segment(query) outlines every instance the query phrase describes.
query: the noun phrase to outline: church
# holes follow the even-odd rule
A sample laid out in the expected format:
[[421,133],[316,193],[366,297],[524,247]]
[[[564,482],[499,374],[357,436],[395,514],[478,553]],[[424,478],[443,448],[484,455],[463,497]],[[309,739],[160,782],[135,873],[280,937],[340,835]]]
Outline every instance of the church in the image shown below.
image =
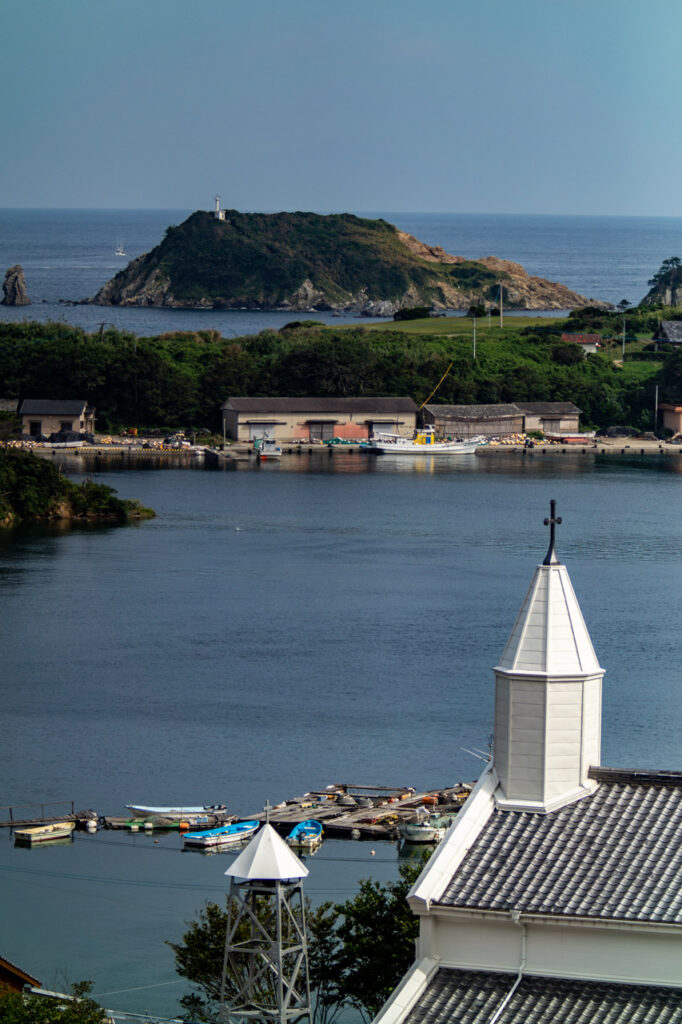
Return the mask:
[[421,925],[415,961],[375,1020],[375,1024],[682,1024],[682,772],[600,767],[602,669],[599,663],[566,568],[558,559],[555,547],[557,516],[551,502],[549,552],[537,569],[496,669],[493,755],[464,807],[411,890],[408,900]]

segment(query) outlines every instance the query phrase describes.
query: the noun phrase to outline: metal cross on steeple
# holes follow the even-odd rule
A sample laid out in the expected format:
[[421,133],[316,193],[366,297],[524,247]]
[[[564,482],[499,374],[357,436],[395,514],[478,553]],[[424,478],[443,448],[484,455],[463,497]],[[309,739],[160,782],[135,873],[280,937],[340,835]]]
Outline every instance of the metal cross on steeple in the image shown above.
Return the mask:
[[555,552],[555,526],[562,524],[562,518],[555,515],[556,506],[556,502],[553,498],[550,502],[550,517],[544,519],[544,526],[550,525],[550,540],[548,550],[544,560],[543,565],[560,564]]

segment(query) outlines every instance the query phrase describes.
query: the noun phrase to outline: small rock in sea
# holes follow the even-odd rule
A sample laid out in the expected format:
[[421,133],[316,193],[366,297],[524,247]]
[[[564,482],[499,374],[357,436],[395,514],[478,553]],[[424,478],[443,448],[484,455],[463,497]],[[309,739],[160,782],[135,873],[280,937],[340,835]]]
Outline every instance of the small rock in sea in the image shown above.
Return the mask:
[[27,292],[23,269],[20,265],[16,265],[6,270],[3,286],[3,298],[0,303],[9,306],[22,306],[31,304]]

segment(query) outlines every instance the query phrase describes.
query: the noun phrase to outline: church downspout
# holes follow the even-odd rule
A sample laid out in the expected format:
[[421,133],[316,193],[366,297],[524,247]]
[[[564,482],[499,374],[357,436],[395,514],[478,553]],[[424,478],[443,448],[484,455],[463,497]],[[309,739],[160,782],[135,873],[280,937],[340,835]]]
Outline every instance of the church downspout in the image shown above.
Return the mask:
[[521,958],[517,976],[511,988],[494,1014],[490,1019],[489,1024],[496,1024],[501,1015],[517,989],[522,979],[526,964],[527,930],[525,923],[521,921],[521,912],[517,909],[511,909],[510,914],[511,920],[522,929],[521,952]]

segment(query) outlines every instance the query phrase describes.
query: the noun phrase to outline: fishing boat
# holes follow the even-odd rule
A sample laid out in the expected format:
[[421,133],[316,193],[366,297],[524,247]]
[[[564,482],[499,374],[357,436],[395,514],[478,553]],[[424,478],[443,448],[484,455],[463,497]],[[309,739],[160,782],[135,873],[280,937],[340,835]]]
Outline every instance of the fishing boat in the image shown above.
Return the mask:
[[297,823],[286,838],[286,842],[292,846],[296,846],[310,849],[316,846],[322,841],[323,833],[323,829],[322,825],[318,820],[310,819]]
[[61,839],[70,838],[75,828],[75,823],[72,821],[63,821],[15,830],[14,835],[16,842],[31,845],[48,841]]
[[221,847],[237,843],[250,838],[254,835],[260,826],[260,822],[255,820],[237,822],[205,831],[184,833],[184,847],[210,848]]
[[466,440],[437,440],[434,427],[427,426],[417,430],[413,438],[406,438],[400,435],[380,433],[370,440],[368,444],[369,451],[378,454],[405,455],[409,456],[456,455],[473,454],[483,442],[481,438],[477,437]]
[[399,823],[398,830],[401,838],[410,843],[439,843],[452,823],[452,818],[448,816],[431,816],[422,821],[412,822],[403,821]]
[[274,438],[265,437],[257,439],[254,443],[254,452],[257,458],[264,461],[271,459],[276,459],[282,457],[282,449]]
[[124,805],[135,818],[145,819],[151,817],[161,817],[178,821],[195,819],[199,816],[210,815],[220,815],[225,813],[226,805],[178,806],[158,806],[136,805]]

